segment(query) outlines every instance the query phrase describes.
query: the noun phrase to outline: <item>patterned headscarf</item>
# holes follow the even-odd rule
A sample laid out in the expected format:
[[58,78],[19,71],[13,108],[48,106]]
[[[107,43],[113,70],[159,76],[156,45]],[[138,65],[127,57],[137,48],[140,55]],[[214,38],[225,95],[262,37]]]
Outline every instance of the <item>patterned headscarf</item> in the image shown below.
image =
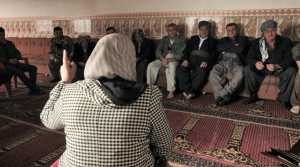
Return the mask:
[[82,40],[86,39],[87,40],[88,40],[90,44],[91,40],[91,37],[89,35],[83,36],[79,35],[78,38],[78,44],[81,44]]
[[261,28],[261,36],[259,42],[259,46],[262,57],[262,62],[263,62],[268,59],[268,48],[266,46],[266,41],[264,35],[263,35],[265,31],[269,29],[270,28],[277,28],[277,22],[276,22],[273,20],[269,20],[267,21],[262,24],[260,30]]
[[121,34],[113,33],[114,34],[107,35],[100,39],[97,44],[87,62],[85,68],[84,75],[86,79],[100,79],[104,77],[111,79],[117,76],[130,81],[136,81],[136,55],[135,48],[131,40],[127,37]]

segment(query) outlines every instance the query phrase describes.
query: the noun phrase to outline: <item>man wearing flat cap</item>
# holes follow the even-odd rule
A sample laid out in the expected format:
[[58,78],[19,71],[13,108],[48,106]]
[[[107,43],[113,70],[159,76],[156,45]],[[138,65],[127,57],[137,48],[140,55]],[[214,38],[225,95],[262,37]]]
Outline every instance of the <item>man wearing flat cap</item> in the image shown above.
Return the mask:
[[147,67],[150,61],[151,62],[152,61],[152,57],[153,41],[150,39],[144,37],[144,33],[142,29],[135,29],[132,34],[132,41],[135,47],[136,53],[136,64],[137,82],[140,83],[146,83],[146,77]]
[[218,41],[212,37],[211,38],[210,32],[211,24],[206,21],[201,21],[198,26],[199,30],[199,35],[192,36],[190,41],[187,46],[184,56],[183,56],[181,65],[177,68],[176,72],[176,76],[179,83],[183,91],[183,94],[187,100],[188,100],[195,96],[195,94],[206,80],[210,70],[216,62],[218,56],[217,45]]
[[294,82],[296,71],[292,64],[294,64],[292,55],[291,50],[292,44],[290,39],[277,35],[277,22],[272,20],[268,20],[261,25],[261,37],[252,41],[246,60],[248,65],[244,69],[246,91],[249,96],[246,100],[241,103],[246,104],[244,105],[254,102],[258,100],[257,93],[260,85],[267,75],[272,75],[280,77],[279,88],[280,92],[278,94],[276,99],[286,111],[291,109],[290,98],[291,93],[293,89]]
[[175,75],[176,69],[183,55],[184,50],[186,46],[186,42],[185,42],[184,38],[181,37],[177,35],[177,25],[173,23],[171,23],[167,26],[167,30],[168,36],[163,37],[159,45],[156,50],[156,54],[157,60],[154,61],[148,65],[147,72],[147,83],[150,85],[154,85],[156,82],[158,74],[159,69],[162,67],[166,67],[165,74],[166,72],[167,84],[167,89],[169,92],[167,98],[173,98],[176,87],[176,77]]
[[[209,80],[214,90],[215,102],[216,105],[223,106],[229,102],[232,94],[242,85],[244,77],[243,72],[243,68],[246,64],[246,56],[248,52],[249,46],[249,42],[248,37],[237,34],[237,24],[233,23],[226,24],[227,35],[229,36],[220,39],[220,41],[217,46],[217,48],[220,54],[219,61],[213,68],[210,73]],[[232,74],[232,79],[227,82],[226,73]]]

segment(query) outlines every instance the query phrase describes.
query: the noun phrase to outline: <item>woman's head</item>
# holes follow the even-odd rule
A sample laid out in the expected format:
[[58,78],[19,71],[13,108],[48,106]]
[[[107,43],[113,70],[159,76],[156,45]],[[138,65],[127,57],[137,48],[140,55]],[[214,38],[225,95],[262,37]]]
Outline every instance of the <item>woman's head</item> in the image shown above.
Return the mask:
[[100,79],[104,77],[111,79],[117,76],[130,81],[136,81],[136,61],[135,48],[131,40],[127,37],[121,34],[114,33],[109,35],[105,36],[99,40],[96,46],[88,60],[85,67],[84,75],[86,79]]

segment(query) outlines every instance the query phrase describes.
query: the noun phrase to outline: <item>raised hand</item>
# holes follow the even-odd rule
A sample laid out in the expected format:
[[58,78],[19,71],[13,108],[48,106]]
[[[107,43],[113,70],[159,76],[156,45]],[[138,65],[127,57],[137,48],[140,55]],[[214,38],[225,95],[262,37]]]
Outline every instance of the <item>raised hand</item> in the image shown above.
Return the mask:
[[76,64],[72,61],[71,63],[68,59],[66,50],[64,50],[63,53],[63,64],[60,69],[61,77],[63,82],[64,81],[70,83],[71,83],[72,79],[75,77],[76,71]]

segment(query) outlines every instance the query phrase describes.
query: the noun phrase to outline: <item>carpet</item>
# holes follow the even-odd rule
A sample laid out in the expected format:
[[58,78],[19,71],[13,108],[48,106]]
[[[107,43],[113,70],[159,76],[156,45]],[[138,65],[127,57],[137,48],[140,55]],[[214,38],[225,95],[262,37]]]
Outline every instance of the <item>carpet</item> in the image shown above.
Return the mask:
[[275,166],[283,165],[278,161],[261,154],[261,152],[270,151],[270,147],[275,148],[279,148],[282,150],[289,150],[300,138],[300,122],[299,120],[300,114],[294,114],[288,111],[283,110],[278,102],[270,100],[261,100],[249,105],[243,105],[241,102],[246,98],[235,97],[232,103],[223,107],[219,107],[213,104],[214,100],[213,94],[199,95],[189,101],[184,100],[181,93],[177,94],[173,99],[166,99],[168,92],[163,89],[163,103],[167,117],[173,129],[173,134],[175,137],[175,145],[169,163],[173,166]]
[[[247,105],[240,104],[246,98],[238,97],[234,97],[231,104],[221,107],[215,106],[213,94],[199,95],[189,101],[184,100],[182,93],[178,93],[173,99],[167,99],[167,91],[161,88],[163,95],[163,105],[165,109],[167,117],[173,129],[173,134],[175,138],[175,146],[169,160],[170,166],[178,167],[183,166],[268,166],[281,166],[280,162],[261,154],[261,152],[270,151],[270,147],[288,151],[300,138],[300,114],[294,114],[288,111],[283,110],[278,102],[270,100],[260,100],[254,103]],[[49,97],[49,93],[57,83],[49,83],[50,77],[39,74],[37,80],[39,85],[46,93],[40,96],[31,96],[27,95],[28,89],[18,79],[18,88],[12,90],[12,97],[7,98],[3,86],[0,89],[0,115],[14,119],[23,121],[37,125],[42,128],[42,126],[39,116],[42,109]],[[0,155],[0,161],[8,158],[12,162],[14,155],[8,156],[11,151]],[[38,158],[30,159],[31,164],[40,163]],[[19,152],[20,157],[27,157],[27,153]],[[1,141],[1,149],[9,145]],[[13,133],[18,136],[21,131],[17,131]],[[32,129],[30,133],[40,133],[34,130]],[[1,159],[6,154],[7,158]],[[44,142],[37,141],[40,144]],[[2,131],[0,135],[4,135]]]
[[28,124],[28,123],[2,116],[0,116],[0,167],[21,167],[25,166],[30,167],[36,167],[40,166],[49,167],[58,159],[65,149],[65,137],[62,132],[52,131],[48,129]]

